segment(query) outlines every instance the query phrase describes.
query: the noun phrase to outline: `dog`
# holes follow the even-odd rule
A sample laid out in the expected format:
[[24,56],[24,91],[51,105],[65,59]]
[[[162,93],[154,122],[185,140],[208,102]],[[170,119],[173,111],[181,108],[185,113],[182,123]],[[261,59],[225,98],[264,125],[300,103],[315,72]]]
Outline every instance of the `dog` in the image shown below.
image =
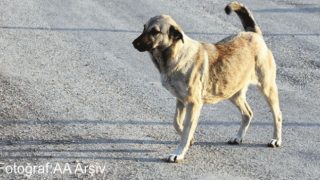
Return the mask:
[[213,104],[223,100],[228,99],[239,109],[242,116],[242,123],[239,130],[236,135],[232,136],[228,142],[230,144],[241,144],[248,128],[253,115],[252,111],[246,101],[246,92],[249,85],[252,84],[258,88],[267,102],[272,112],[274,121],[274,130],[272,139],[268,144],[269,147],[280,147],[282,142],[281,134],[282,128],[282,113],[279,106],[278,91],[276,83],[276,65],[272,53],[267,47],[260,29],[257,25],[250,11],[242,4],[238,2],[232,2],[226,6],[225,11],[228,15],[233,11],[237,14],[241,21],[245,31],[236,35],[230,36],[214,44],[206,43],[194,40],[190,38],[184,33],[179,25],[169,15],[161,15],[153,17],[144,25],[144,29],[141,35],[133,41],[133,45],[138,51],[143,52],[147,51],[150,55],[151,59],[161,76],[162,85],[176,98],[176,106],[175,115],[173,123],[175,129],[181,136],[181,140],[177,149],[166,157],[166,162],[182,162],[187,151],[194,142],[193,135],[197,125],[201,109],[204,103]]

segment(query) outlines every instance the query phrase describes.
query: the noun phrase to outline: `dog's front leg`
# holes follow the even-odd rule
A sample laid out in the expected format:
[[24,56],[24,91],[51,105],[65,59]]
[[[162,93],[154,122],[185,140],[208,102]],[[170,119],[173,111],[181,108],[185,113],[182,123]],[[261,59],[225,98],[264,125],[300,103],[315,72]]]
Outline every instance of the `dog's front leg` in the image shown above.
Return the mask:
[[166,162],[180,162],[183,160],[186,153],[189,148],[191,139],[192,139],[198,122],[198,120],[202,106],[202,102],[197,101],[199,102],[194,102],[186,104],[186,115],[184,125],[181,136],[181,140],[179,145],[177,149],[171,154],[167,156],[166,160],[168,161]]
[[[179,134],[180,135],[182,135],[183,127],[184,126],[183,122],[185,118],[186,107],[185,106],[183,102],[182,102],[178,99],[177,98],[176,106],[176,110],[174,119],[173,124],[173,125],[175,129]],[[194,143],[194,139],[192,136],[192,139],[190,141],[190,145],[191,147]]]
[[185,117],[185,113],[186,109],[184,104],[178,99],[177,98],[176,106],[176,110],[174,119],[173,124],[173,125],[175,129],[179,134],[180,135],[182,134],[183,126],[183,121]]

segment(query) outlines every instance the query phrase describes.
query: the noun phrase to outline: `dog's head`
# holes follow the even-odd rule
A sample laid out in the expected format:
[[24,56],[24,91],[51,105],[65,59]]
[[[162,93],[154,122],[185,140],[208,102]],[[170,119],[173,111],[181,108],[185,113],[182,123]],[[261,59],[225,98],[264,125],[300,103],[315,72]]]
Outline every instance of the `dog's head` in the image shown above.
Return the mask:
[[159,15],[161,16],[156,16],[152,18],[144,25],[144,29],[141,35],[133,41],[132,45],[133,44],[135,48],[141,52],[147,51],[151,51],[155,49],[157,49],[161,51],[167,48],[181,40],[183,44],[184,42],[184,34],[182,30],[181,29],[171,17],[167,15]]

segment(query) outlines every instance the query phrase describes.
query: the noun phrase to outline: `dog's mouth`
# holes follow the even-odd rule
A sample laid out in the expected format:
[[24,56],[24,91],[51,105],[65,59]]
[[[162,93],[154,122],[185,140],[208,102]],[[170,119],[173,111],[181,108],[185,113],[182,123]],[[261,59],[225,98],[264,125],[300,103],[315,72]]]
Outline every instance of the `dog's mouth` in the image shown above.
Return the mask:
[[151,46],[150,48],[150,45],[146,45],[143,43],[138,42],[138,43],[133,42],[133,44],[134,48],[141,52],[150,51],[152,51],[156,49]]
[[139,52],[143,52],[147,51],[147,49],[142,47],[136,47],[135,45],[135,50],[136,48]]

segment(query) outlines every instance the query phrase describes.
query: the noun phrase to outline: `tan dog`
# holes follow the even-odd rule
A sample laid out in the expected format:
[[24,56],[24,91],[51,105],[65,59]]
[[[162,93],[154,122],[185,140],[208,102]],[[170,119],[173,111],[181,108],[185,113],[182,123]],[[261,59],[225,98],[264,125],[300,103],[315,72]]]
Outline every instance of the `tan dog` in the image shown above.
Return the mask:
[[165,159],[169,162],[181,162],[183,159],[190,145],[193,145],[193,137],[203,103],[208,103],[213,104],[225,99],[230,99],[233,104],[237,106],[242,115],[242,124],[237,134],[232,137],[228,142],[230,144],[241,144],[241,143],[252,118],[253,114],[249,106],[246,101],[246,95],[247,87],[251,84],[256,85],[265,98],[272,111],[274,120],[274,130],[273,137],[268,144],[269,147],[277,147],[281,146],[281,142],[282,114],[279,107],[278,92],[275,80],[276,76],[276,66],[272,53],[267,47],[260,30],[256,24],[249,10],[243,5],[237,2],[232,2],[224,9],[228,15],[234,10],[241,20],[246,32],[242,32],[235,36],[230,36],[215,44],[209,44],[193,40],[187,36],[170,16],[166,15],[162,15],[151,18],[144,26],[143,33],[136,39],[133,42],[134,47],[141,52],[148,51],[153,62],[161,75],[161,81],[163,86],[177,98],[175,116],[173,124],[178,133],[181,134],[181,140],[177,149]]

